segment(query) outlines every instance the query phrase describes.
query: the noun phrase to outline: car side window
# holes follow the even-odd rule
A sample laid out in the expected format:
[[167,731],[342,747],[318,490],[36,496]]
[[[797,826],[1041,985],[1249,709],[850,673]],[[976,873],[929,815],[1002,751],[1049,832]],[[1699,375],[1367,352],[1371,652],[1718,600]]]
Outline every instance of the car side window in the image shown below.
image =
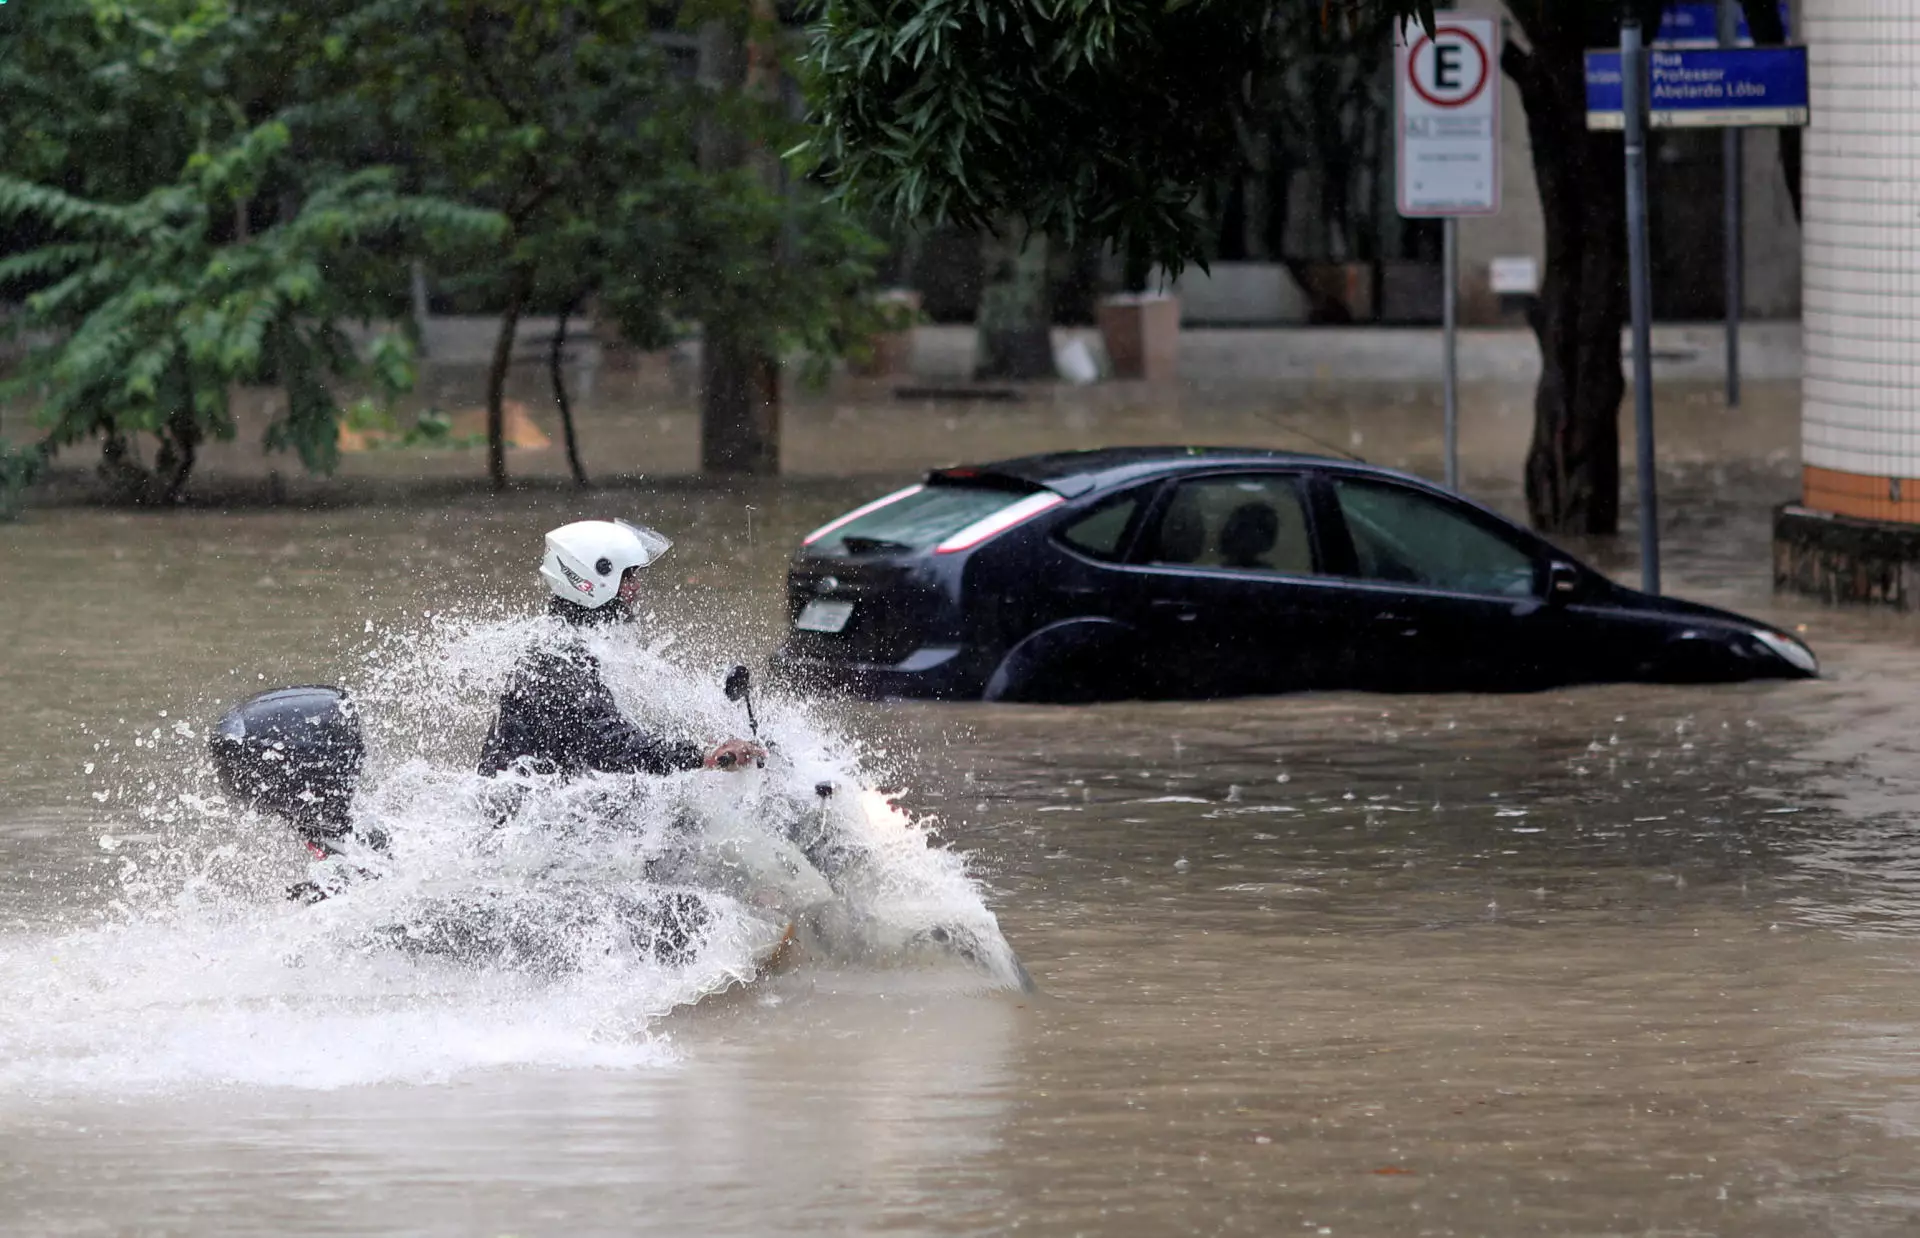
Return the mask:
[[1315,570],[1312,535],[1299,483],[1293,476],[1273,474],[1241,474],[1198,478],[1177,483],[1147,544],[1146,563],[1165,566],[1196,566],[1268,574],[1312,575]]
[[1066,526],[1058,535],[1063,542],[1082,553],[1094,558],[1111,561],[1120,558],[1125,536],[1149,491],[1137,490],[1109,498]]
[[1337,477],[1332,482],[1352,542],[1360,579],[1410,584],[1455,592],[1528,598],[1537,594],[1535,561],[1529,553],[1436,498],[1393,484]]

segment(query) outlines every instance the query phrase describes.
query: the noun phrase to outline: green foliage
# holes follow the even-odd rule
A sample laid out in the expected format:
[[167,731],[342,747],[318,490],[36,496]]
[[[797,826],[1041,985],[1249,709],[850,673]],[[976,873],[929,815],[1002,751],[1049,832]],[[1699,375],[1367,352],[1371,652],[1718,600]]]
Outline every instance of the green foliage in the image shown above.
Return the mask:
[[170,178],[202,138],[219,142],[243,126],[217,88],[228,80],[237,20],[222,7],[189,0],[156,0],[140,7],[106,0],[45,0],[0,9],[0,97],[7,99],[7,124],[0,127],[0,165],[11,175],[106,201],[126,202]]
[[37,477],[45,459],[41,451],[31,448],[22,450],[0,440],[0,523],[18,517],[27,490]]
[[[97,436],[110,474],[141,498],[177,495],[202,440],[233,435],[228,388],[265,383],[283,394],[267,446],[294,450],[311,469],[333,467],[341,379],[372,386],[382,407],[412,380],[407,341],[350,339],[344,325],[401,316],[408,259],[430,255],[441,281],[493,305],[576,304],[597,296],[639,343],[659,343],[721,317],[780,350],[832,351],[851,346],[868,330],[875,241],[809,185],[779,193],[768,181],[702,161],[701,138],[722,132],[749,148],[783,149],[801,138],[776,101],[739,87],[694,82],[652,36],[669,6],[644,0],[39,0],[0,8],[0,88],[10,105],[0,144],[0,297],[29,300],[14,328],[43,341],[0,396],[38,403],[49,451]],[[686,12],[774,33],[751,0],[704,0]],[[421,422],[404,434],[435,442],[435,426]]]
[[451,419],[440,409],[430,408],[418,413],[413,424],[404,430],[393,445],[400,447],[418,447],[425,446],[466,449],[485,445],[485,435],[453,435]]
[[1070,245],[1083,238],[1116,243],[1138,273],[1154,260],[1174,269],[1203,255],[1203,228],[1189,204],[1234,155],[1248,77],[1262,68],[1269,15],[1278,6],[1304,9],[1330,22],[1376,15],[1431,18],[1432,4],[1409,0],[819,0],[806,61],[819,134],[804,149],[847,198],[895,215],[988,229],[1007,216]]
[[404,426],[391,404],[364,397],[351,403],[342,410],[341,425],[367,436],[368,445],[376,449],[399,449],[427,447],[465,449],[485,445],[485,435],[454,435],[452,419],[440,408],[430,407],[416,414],[412,423]]
[[[222,241],[219,230],[287,152],[287,127],[270,121],[220,151],[195,153],[175,181],[122,206],[0,175],[0,218],[35,218],[54,235],[47,245],[0,261],[0,283],[39,283],[16,326],[48,335],[2,392],[36,400],[50,447],[64,446],[97,435],[106,440],[109,465],[143,498],[176,498],[201,440],[234,435],[228,395],[235,385],[271,385],[285,392],[284,410],[268,428],[267,446],[294,449],[308,468],[326,472],[335,464],[338,406],[331,381],[357,375],[392,389],[410,382],[403,344],[391,340],[372,348],[373,365],[363,366],[342,324],[373,317],[379,302],[371,290],[394,284],[396,257],[474,245],[499,234],[499,219],[488,212],[394,192],[392,173],[371,168],[315,189],[294,214],[250,236]],[[157,476],[144,477],[128,440],[141,432],[158,437]]]
[[[581,307],[589,301],[633,343],[653,347],[686,335],[699,323],[723,323],[767,351],[827,358],[853,346],[872,329],[871,284],[881,245],[809,184],[775,188],[768,160],[758,170],[710,157],[716,145],[743,151],[782,149],[800,141],[801,131],[757,88],[692,80],[651,36],[660,6],[640,1],[335,0],[317,11],[344,82],[386,120],[387,142],[411,152],[411,170],[424,189],[495,208],[508,220],[499,247],[441,285],[456,295],[478,292],[493,304]],[[709,0],[682,16],[745,23],[761,36],[773,37],[739,0]],[[503,373],[490,376],[489,403],[498,402]],[[495,453],[496,480],[503,480],[504,457]]]
[[885,247],[845,211],[808,186],[787,194],[765,187],[750,170],[721,173],[690,173],[674,183],[620,195],[601,239],[609,250],[593,268],[606,273],[597,287],[602,313],[619,326],[625,337],[644,346],[656,346],[685,335],[696,322],[724,322],[751,346],[775,356],[800,356],[810,361],[806,376],[818,380],[826,362],[851,350],[889,323],[872,297],[875,267]]

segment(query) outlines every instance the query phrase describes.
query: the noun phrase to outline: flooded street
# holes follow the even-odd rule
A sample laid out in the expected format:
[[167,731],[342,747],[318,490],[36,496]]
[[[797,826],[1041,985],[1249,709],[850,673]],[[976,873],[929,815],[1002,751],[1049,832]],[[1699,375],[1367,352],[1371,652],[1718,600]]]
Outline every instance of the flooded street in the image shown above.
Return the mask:
[[[431,635],[429,612],[531,612],[540,533],[578,515],[631,515],[671,532],[679,544],[651,576],[668,658],[703,680],[736,660],[761,665],[779,630],[784,563],[801,533],[930,462],[1098,442],[1209,441],[1313,449],[1301,433],[1389,462],[1437,472],[1431,398],[1319,408],[1310,392],[1251,416],[1247,392],[1188,392],[1171,411],[1136,393],[1111,405],[802,407],[787,448],[794,480],[727,485],[687,477],[691,419],[675,413],[589,423],[625,483],[580,497],[550,481],[497,498],[450,487],[407,494],[402,477],[477,473],[475,453],[354,459],[342,499],[309,511],[260,503],[159,514],[67,506],[0,529],[0,969],[0,1046],[0,1233],[68,1235],[773,1233],[1334,1234],[1905,1232],[1920,1188],[1920,620],[1772,596],[1767,519],[1797,484],[1792,392],[1760,390],[1738,431],[1674,394],[1665,491],[1668,590],[1804,630],[1823,663],[1822,680],[1700,687],[1607,686],[1514,697],[1357,695],[1077,708],[904,704],[819,707],[864,742],[863,759],[964,853],[1038,993],[996,992],[913,971],[807,966],[640,1026],[606,1027],[516,989],[512,1029],[337,998],[290,970],[258,990],[239,949],[215,934],[168,958],[88,935],[122,913],[120,878],[200,749],[171,738],[265,686],[365,679],[371,650]],[[1529,392],[1479,393],[1465,441],[1473,493],[1513,511]],[[1633,584],[1632,532],[1581,553]],[[477,700],[437,737],[453,753],[477,749]],[[554,478],[558,451],[515,456],[517,472]],[[849,462],[845,442],[881,443]]]

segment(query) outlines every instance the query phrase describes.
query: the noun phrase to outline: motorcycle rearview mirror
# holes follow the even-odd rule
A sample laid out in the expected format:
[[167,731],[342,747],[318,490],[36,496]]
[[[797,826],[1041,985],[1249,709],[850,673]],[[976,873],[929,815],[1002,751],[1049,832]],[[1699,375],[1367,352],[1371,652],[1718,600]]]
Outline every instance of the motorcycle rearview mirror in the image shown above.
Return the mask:
[[[724,681],[723,691],[729,701],[744,701],[752,736],[758,741],[757,718],[751,695],[751,674],[746,665],[735,665],[728,673]],[[764,758],[758,763],[764,768]]]

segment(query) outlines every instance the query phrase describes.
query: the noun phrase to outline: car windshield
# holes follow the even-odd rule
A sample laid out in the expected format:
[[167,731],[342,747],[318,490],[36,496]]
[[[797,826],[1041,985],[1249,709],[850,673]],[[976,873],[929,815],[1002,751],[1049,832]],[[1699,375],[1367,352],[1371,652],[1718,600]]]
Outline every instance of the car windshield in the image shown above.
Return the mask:
[[1031,491],[1008,488],[933,484],[911,487],[839,518],[806,539],[811,554],[848,557],[923,552],[969,525],[1000,512],[1029,497]]

